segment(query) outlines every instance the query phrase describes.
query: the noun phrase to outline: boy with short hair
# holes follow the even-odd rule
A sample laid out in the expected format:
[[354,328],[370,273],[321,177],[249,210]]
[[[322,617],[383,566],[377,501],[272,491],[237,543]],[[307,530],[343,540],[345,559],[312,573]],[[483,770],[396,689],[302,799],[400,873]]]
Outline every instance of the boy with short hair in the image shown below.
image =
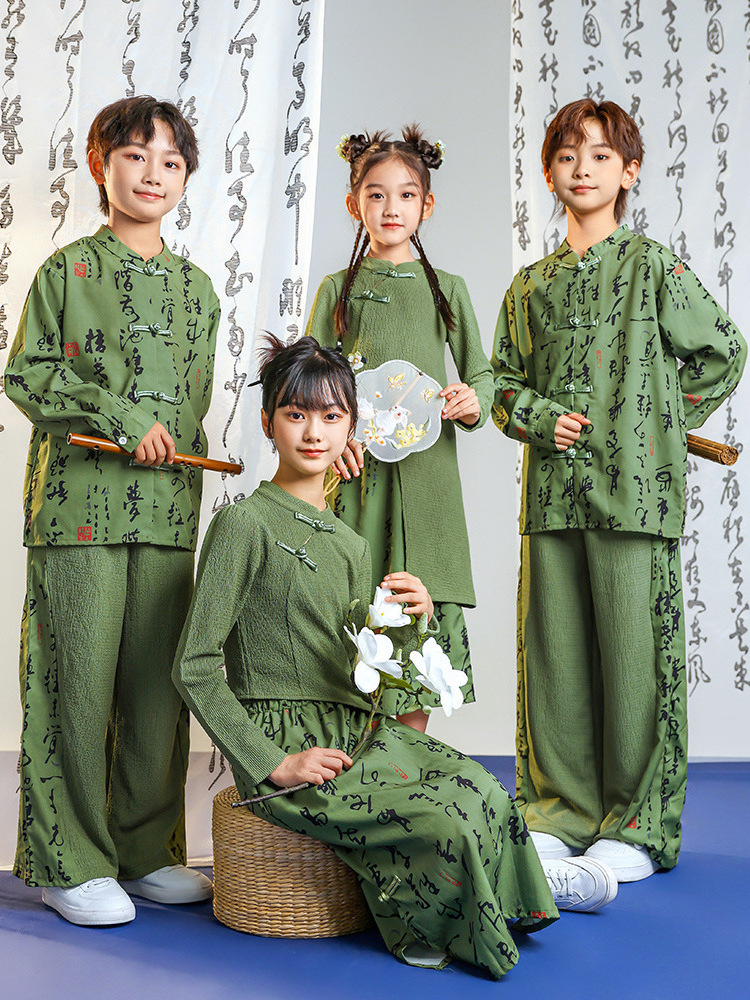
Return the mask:
[[518,799],[541,858],[584,854],[611,866],[620,881],[635,881],[678,862],[686,776],[687,691],[679,547],[685,517],[686,431],[702,424],[736,386],[744,365],[747,347],[735,326],[686,265],[668,249],[619,225],[628,191],[637,178],[644,151],[636,122],[614,103],[583,100],[565,106],[549,124],[542,154],[545,179],[568,215],[568,237],[559,249],[516,275],[498,318],[492,362],[496,378],[495,423],[508,435],[526,443],[521,514],[522,551],[519,587]]
[[[23,720],[19,838],[14,872],[31,885],[43,886],[42,900],[74,924],[119,924],[135,917],[133,904],[117,878],[134,894],[164,902],[189,902],[211,897],[211,882],[185,866],[184,787],[188,756],[188,713],[171,682],[171,664],[191,597],[201,491],[201,471],[173,465],[175,450],[206,455],[207,445],[201,422],[209,407],[219,304],[207,274],[166,248],[160,236],[161,219],[176,206],[199,159],[193,128],[173,104],[142,95],[106,106],[92,122],[87,147],[89,169],[98,187],[107,225],[53,254],[40,268],[26,301],[4,379],[7,395],[33,423],[25,483],[24,543],[28,548],[27,595],[22,624],[21,681]],[[102,435],[135,454],[135,462],[66,444],[68,432]]]

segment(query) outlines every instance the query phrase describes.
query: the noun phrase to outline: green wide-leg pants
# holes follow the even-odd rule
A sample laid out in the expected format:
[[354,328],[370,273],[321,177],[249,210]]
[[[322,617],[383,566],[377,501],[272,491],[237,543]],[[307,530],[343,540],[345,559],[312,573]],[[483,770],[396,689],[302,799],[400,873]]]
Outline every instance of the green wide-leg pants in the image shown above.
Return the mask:
[[30,885],[71,886],[101,875],[130,880],[185,859],[184,787],[188,758],[188,712],[171,681],[171,666],[193,589],[193,553],[149,544],[120,545],[39,547],[28,549],[26,600],[22,623],[20,675],[23,714],[19,834],[14,872]]
[[531,534],[522,538],[519,586],[518,661],[517,799],[530,829],[550,833],[583,851],[599,838],[608,838],[646,847],[659,864],[670,869],[678,860],[686,782],[687,696],[679,540],[619,531],[572,529]]

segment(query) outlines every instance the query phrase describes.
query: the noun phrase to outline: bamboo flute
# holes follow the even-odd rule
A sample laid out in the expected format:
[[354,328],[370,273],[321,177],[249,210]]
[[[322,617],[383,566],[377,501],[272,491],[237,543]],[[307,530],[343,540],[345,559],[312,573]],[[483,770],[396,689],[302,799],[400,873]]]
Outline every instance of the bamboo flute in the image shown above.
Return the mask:
[[688,453],[725,465],[733,465],[739,457],[739,450],[732,446],[687,434],[687,449]]
[[[236,475],[243,471],[242,465],[205,458],[200,456],[175,453],[174,465],[181,465],[213,471]],[[107,439],[70,433],[66,436],[68,444],[120,455],[133,458],[133,454],[120,447]]]

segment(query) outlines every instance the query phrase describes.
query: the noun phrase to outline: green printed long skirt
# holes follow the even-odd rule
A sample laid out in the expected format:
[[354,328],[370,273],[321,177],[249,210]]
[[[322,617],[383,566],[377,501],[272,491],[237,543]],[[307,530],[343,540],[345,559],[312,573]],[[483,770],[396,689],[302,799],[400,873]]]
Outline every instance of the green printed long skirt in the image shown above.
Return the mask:
[[[366,452],[362,478],[342,481],[330,495],[330,505],[336,516],[369,542],[372,561],[372,585],[374,590],[388,573],[404,571],[407,565],[401,484],[398,465],[381,462]],[[476,701],[467,630],[462,606],[454,603],[434,601],[436,619],[441,630],[435,638],[451,661],[453,668],[466,672],[469,681],[462,688],[467,703]],[[410,711],[417,707],[415,700],[404,694],[399,705],[399,712]],[[440,707],[439,694],[427,700],[435,707]]]
[[[328,844],[357,875],[381,935],[390,951],[401,960],[415,943],[441,952],[454,956],[479,967],[499,979],[519,958],[508,924],[514,922],[519,930],[537,931],[559,916],[523,819],[505,788],[477,762],[444,744],[387,717],[356,756],[352,769],[323,785],[272,799],[251,808],[260,817]],[[247,713],[272,740],[292,754],[319,744],[352,751],[365,727],[367,715],[363,711],[329,702],[252,702]],[[241,774],[234,774],[242,795],[256,794],[256,789],[243,784]],[[273,783],[263,782],[257,789],[258,794],[276,789]]]

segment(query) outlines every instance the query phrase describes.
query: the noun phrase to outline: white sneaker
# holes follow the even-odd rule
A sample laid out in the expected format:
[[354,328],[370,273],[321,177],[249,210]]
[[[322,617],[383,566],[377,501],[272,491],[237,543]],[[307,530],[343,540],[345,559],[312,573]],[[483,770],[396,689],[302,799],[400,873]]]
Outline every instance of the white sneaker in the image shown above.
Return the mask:
[[617,894],[617,880],[613,872],[604,864],[598,861],[583,856],[565,860],[547,860],[542,862],[543,870],[558,909],[590,912],[599,909],[613,900]]
[[55,887],[44,887],[42,891],[42,901],[71,923],[82,926],[102,926],[122,924],[132,921],[136,914],[135,907],[126,892],[120,887],[115,879],[110,877],[98,877],[71,888]]
[[613,871],[619,882],[631,882],[644,879],[659,870],[659,865],[653,861],[645,847],[626,843],[610,839],[600,839],[585,851],[584,857],[588,859],[594,859],[605,864]]
[[209,900],[213,894],[213,884],[208,877],[197,871],[181,865],[173,865],[164,867],[135,880],[124,881],[120,884],[130,894],[165,904],[183,904]]
[[553,835],[537,831],[530,831],[530,835],[540,859],[562,859],[574,856],[579,853],[559,838]]

